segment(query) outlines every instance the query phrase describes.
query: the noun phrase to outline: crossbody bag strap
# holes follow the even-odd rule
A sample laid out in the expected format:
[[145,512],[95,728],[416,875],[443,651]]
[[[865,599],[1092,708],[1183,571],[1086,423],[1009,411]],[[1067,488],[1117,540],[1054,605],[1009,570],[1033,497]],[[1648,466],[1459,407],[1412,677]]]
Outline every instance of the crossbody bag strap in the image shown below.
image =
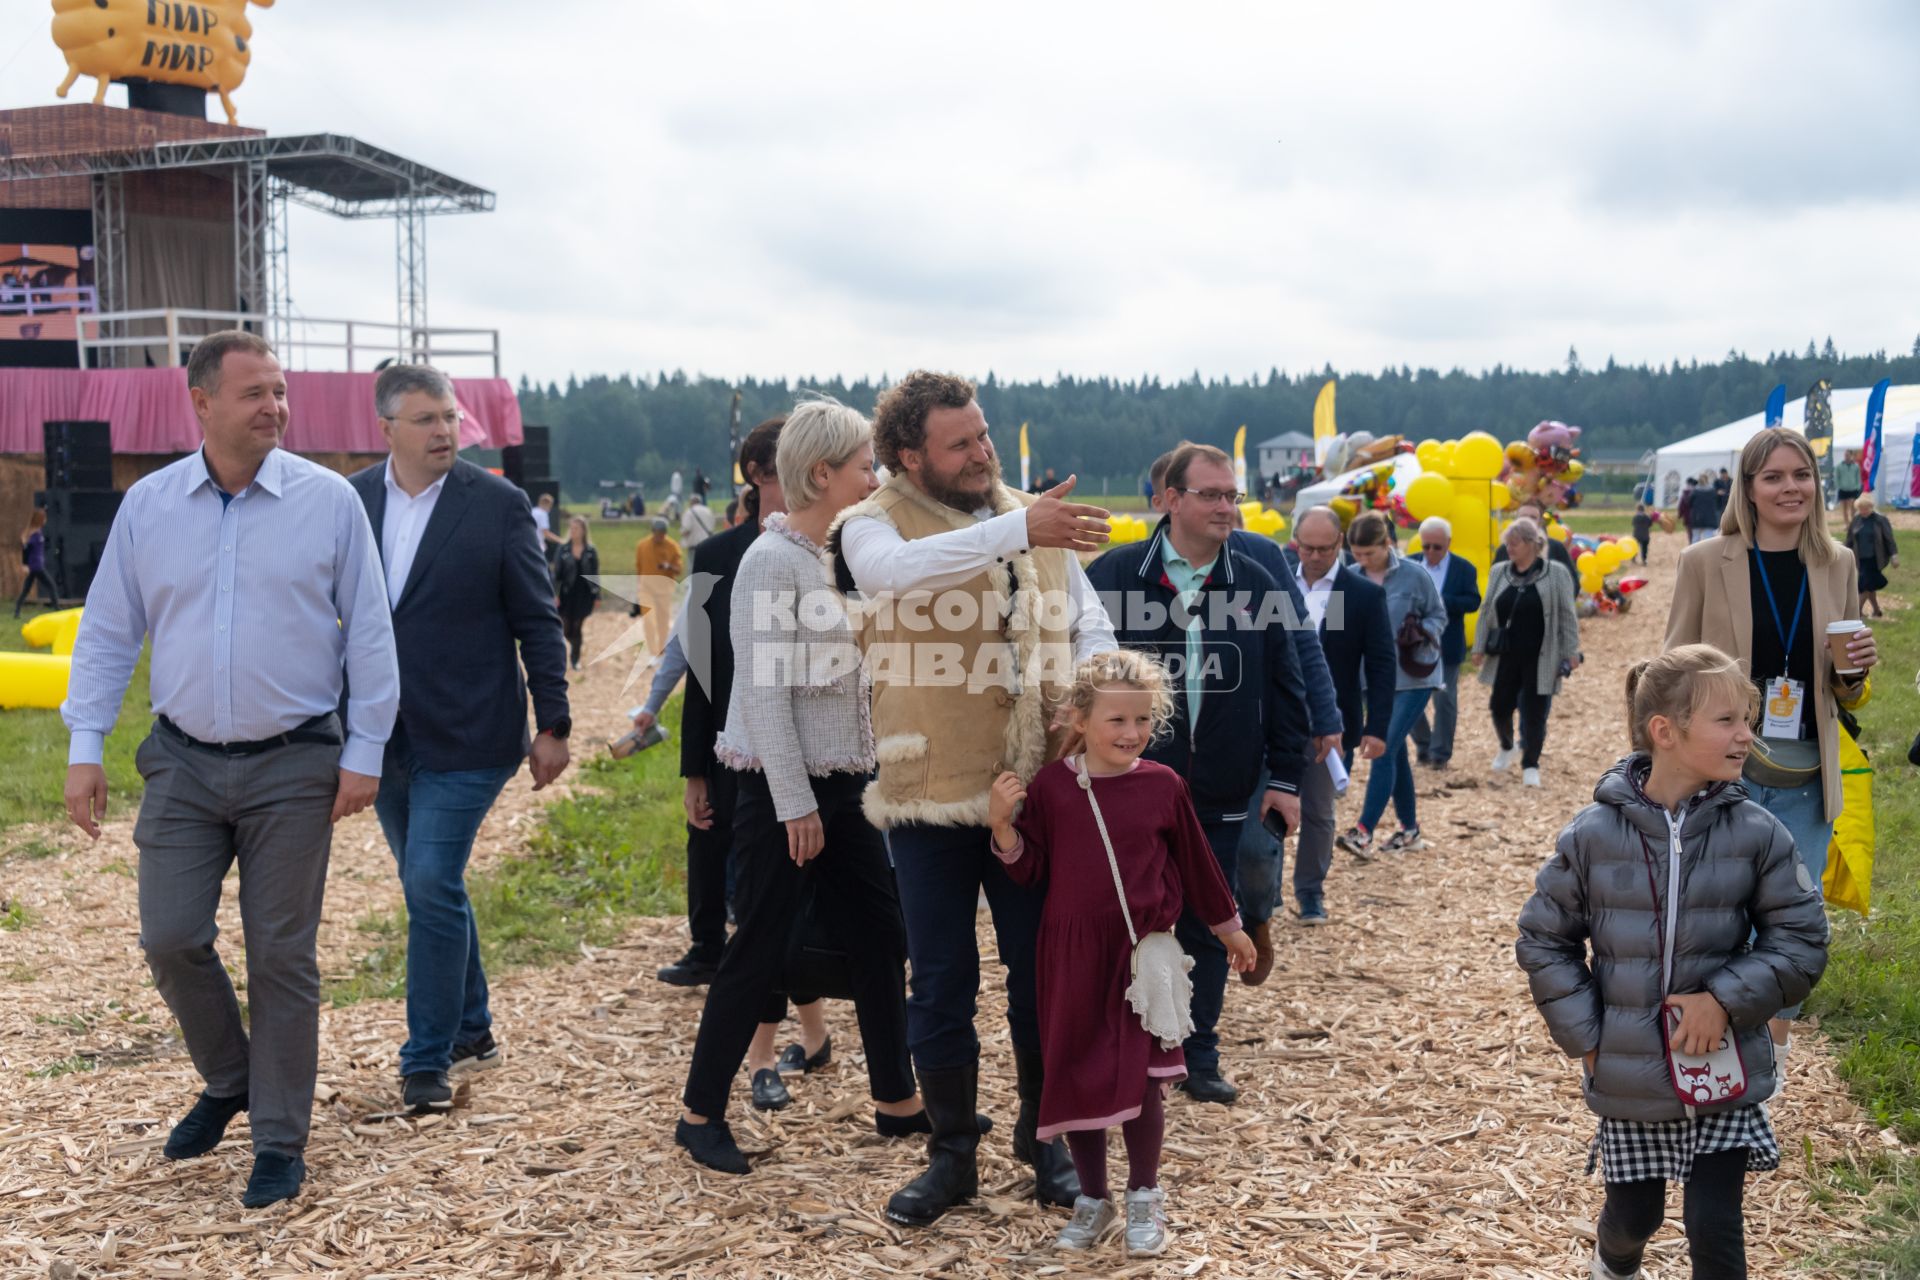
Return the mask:
[[1100,808],[1094,796],[1090,777],[1086,770],[1086,762],[1083,754],[1078,759],[1077,782],[1089,800],[1105,850],[1131,943],[1138,947],[1139,940],[1133,924],[1116,855]]

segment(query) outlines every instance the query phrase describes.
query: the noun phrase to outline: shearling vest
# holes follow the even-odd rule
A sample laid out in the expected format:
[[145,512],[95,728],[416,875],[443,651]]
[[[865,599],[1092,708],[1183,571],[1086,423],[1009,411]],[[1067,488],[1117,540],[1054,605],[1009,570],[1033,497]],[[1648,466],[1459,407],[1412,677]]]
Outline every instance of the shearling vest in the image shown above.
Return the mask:
[[[865,814],[881,830],[906,821],[941,826],[985,825],[992,780],[1009,769],[1028,782],[1047,760],[1049,718],[1072,676],[1070,551],[1035,548],[957,585],[861,601],[861,640],[873,679],[877,777],[864,794]],[[904,476],[894,476],[870,498],[842,513],[828,541],[837,554],[839,529],[849,519],[874,517],[909,541],[974,526],[974,517],[933,500]],[[997,483],[990,504],[997,515],[1033,503],[1034,498]]]

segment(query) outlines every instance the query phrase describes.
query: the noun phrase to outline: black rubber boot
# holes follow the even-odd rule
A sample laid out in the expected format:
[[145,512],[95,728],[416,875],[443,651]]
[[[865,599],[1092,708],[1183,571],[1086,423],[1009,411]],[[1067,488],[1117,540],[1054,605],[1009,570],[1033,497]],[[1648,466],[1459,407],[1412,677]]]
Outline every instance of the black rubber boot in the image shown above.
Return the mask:
[[919,1087],[933,1133],[928,1141],[929,1168],[891,1197],[886,1209],[888,1219],[905,1225],[924,1226],[933,1223],[948,1210],[973,1198],[977,1193],[977,1153],[980,1131],[975,1108],[978,1078],[977,1063],[962,1067],[918,1071]]
[[1032,1166],[1036,1184],[1036,1199],[1043,1204],[1072,1208],[1081,1190],[1076,1170],[1064,1141],[1057,1138],[1047,1144],[1037,1140],[1038,1112],[1044,1075],[1041,1052],[1014,1048],[1020,1106],[1014,1133],[1013,1152],[1016,1158]]

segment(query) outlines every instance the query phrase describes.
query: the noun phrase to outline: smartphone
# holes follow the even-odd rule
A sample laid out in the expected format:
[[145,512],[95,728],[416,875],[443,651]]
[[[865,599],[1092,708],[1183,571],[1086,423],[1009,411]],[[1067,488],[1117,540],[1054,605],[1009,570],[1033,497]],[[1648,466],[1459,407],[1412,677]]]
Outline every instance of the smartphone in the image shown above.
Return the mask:
[[1569,659],[1563,658],[1559,664],[1559,677],[1566,680],[1572,673],[1572,665]]
[[1262,819],[1262,824],[1273,836],[1278,841],[1284,843],[1288,836],[1290,831],[1283,814],[1278,809],[1267,812]]

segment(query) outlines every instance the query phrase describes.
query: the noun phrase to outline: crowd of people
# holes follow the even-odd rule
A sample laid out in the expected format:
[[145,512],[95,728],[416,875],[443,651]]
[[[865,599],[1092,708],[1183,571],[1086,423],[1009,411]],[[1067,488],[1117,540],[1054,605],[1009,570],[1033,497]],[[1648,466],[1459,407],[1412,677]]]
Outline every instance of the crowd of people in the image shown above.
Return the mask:
[[[659,979],[707,991],[673,1137],[695,1163],[732,1176],[751,1172],[726,1117],[743,1066],[752,1107],[789,1106],[788,1080],[831,1061],[822,1000],[852,1000],[879,1135],[926,1138],[926,1167],[885,1203],[891,1221],[923,1227],[979,1194],[980,1073],[1011,1068],[1019,1104],[1008,1135],[1039,1202],[1068,1210],[1057,1246],[1162,1253],[1170,1236],[1160,1169],[1170,1087],[1198,1106],[1237,1102],[1217,1030],[1233,973],[1256,985],[1269,974],[1287,840],[1298,923],[1325,925],[1333,849],[1362,861],[1424,850],[1414,772],[1453,767],[1460,668],[1476,665],[1500,748],[1490,765],[1537,787],[1553,699],[1582,662],[1572,567],[1534,508],[1510,522],[1483,591],[1438,518],[1404,556],[1380,515],[1301,511],[1288,547],[1238,528],[1234,463],[1218,448],[1183,441],[1154,464],[1152,536],[1107,550],[1108,512],[1073,500],[1073,478],[1027,494],[1007,486],[970,382],[916,371],[882,393],[872,417],[821,396],[753,429],[740,449],[740,521],[691,547],[692,592],[669,633],[673,582],[690,567],[661,519],[636,551],[655,677],[635,728],[650,731],[680,684],[690,947]],[[212,1150],[239,1111],[250,1111],[255,1160],[243,1203],[262,1207],[299,1193],[317,1062],[317,926],[333,825],[371,804],[392,851],[408,909],[407,1038],[399,1051],[404,1106],[426,1112],[452,1106],[450,1075],[500,1063],[464,871],[480,821],[524,761],[542,788],[569,764],[568,680],[601,579],[585,518],[554,532],[549,507],[457,456],[460,413],[446,377],[426,366],[389,366],[373,390],[390,457],[346,479],[279,448],[291,412],[278,359],[258,336],[226,332],[200,341],[187,374],[204,448],[133,486],[113,527],[74,650],[67,810],[92,835],[107,810],[101,756],[143,641],[151,637],[154,724],[140,751],[140,943],[206,1086],[165,1147],[175,1160]],[[1702,484],[1692,510],[1717,509],[1718,532],[1683,553],[1662,655],[1636,665],[1626,692],[1630,746],[1563,834],[1520,921],[1519,957],[1556,1045],[1581,1061],[1606,1196],[1592,1268],[1599,1280],[1633,1275],[1679,1181],[1695,1276],[1744,1275],[1742,1181],[1779,1160],[1764,1102],[1783,1086],[1791,1026],[1825,962],[1820,873],[1842,798],[1837,750],[1877,659],[1855,566],[1893,564],[1892,534],[1864,499],[1842,546],[1827,535],[1812,453],[1795,432],[1764,431],[1746,446],[1722,500]],[[984,1057],[977,1023],[982,899],[1005,976],[1011,1063]],[[214,940],[222,876],[238,862],[250,1008],[244,1019]],[[1356,822],[1335,838],[1337,802],[1361,763],[1368,775]],[[1740,1069],[1688,1103],[1675,1087],[1732,1059]],[[1106,1171],[1111,1128],[1128,1155],[1124,1189]],[[775,1052],[789,1004],[801,1038]]]

